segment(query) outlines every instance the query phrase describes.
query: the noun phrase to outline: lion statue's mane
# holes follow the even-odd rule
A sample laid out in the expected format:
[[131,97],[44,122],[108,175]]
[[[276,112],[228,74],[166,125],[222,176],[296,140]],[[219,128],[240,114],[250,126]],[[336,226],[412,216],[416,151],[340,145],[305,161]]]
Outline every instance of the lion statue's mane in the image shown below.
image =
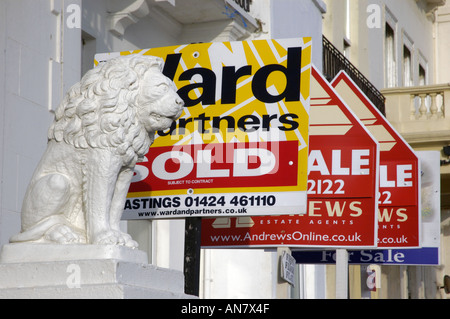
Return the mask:
[[[136,108],[139,91],[139,80],[150,67],[154,66],[161,67],[162,63],[161,59],[135,59],[121,59],[119,63],[105,63],[89,71],[82,80],[71,88],[55,113],[55,121],[50,128],[48,136],[49,140],[53,139],[59,142],[63,141],[77,148],[114,148],[119,155],[123,156],[125,164],[135,162],[147,152],[153,140],[153,136],[149,134],[139,122]],[[159,92],[154,92],[156,98]]]

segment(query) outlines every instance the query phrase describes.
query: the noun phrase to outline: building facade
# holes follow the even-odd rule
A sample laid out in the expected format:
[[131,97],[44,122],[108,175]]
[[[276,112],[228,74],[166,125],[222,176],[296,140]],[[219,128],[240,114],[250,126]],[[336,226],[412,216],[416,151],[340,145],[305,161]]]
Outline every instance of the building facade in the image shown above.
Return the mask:
[[[300,0],[207,0],[2,0],[0,4],[0,178],[0,244],[7,244],[9,237],[20,231],[20,213],[23,196],[34,169],[45,149],[47,132],[55,110],[68,88],[80,80],[81,76],[93,66],[94,54],[99,53],[125,51],[187,43],[312,36],[314,44],[313,63],[322,70],[323,36],[347,59],[385,96],[386,116],[411,145],[418,150],[440,150],[450,142],[449,125],[445,118],[445,103],[448,90],[450,60],[447,55],[450,44],[448,37],[450,6],[441,0]],[[298,265],[296,273],[297,284],[294,288],[279,281],[278,265],[280,250],[201,250],[200,298],[334,298],[335,266]],[[447,298],[439,288],[444,274],[450,274],[450,262],[447,255],[449,244],[449,217],[448,202],[450,166],[442,166],[442,175],[442,267],[382,266],[382,287],[372,298]],[[151,263],[161,267],[183,270],[185,220],[140,221],[122,221],[123,226],[149,255]],[[350,266],[350,298],[361,298],[360,286],[361,276],[359,266]],[[438,96],[436,107],[416,105],[412,117],[410,96],[418,98],[421,94],[429,101]],[[442,160],[449,159],[442,153]]]
[[[324,35],[369,79],[385,98],[385,113],[388,120],[411,146],[418,151],[432,150],[441,152],[442,160],[448,159],[442,148],[448,144],[448,126],[445,119],[445,96],[448,85],[448,76],[444,76],[445,64],[448,59],[444,53],[448,44],[445,34],[449,4],[442,1],[331,1],[326,1],[328,11],[324,16]],[[448,298],[444,291],[436,288],[442,284],[444,275],[448,273],[448,239],[445,235],[448,216],[447,167],[441,166],[441,267],[417,266],[381,266],[382,276],[381,289],[371,295],[377,298]],[[360,298],[360,266],[350,266],[350,297]],[[330,279],[332,272],[328,271]]]

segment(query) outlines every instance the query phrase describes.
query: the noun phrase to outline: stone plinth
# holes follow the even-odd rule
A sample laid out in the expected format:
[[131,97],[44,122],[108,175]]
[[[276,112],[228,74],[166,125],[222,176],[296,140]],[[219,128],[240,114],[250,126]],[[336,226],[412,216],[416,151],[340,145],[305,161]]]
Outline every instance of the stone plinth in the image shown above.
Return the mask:
[[197,298],[184,294],[184,277],[182,272],[158,267],[148,264],[146,252],[119,246],[87,245],[55,245],[33,244],[10,244],[3,246],[0,256],[0,298],[117,298],[121,299],[144,298],[160,299],[165,298]]

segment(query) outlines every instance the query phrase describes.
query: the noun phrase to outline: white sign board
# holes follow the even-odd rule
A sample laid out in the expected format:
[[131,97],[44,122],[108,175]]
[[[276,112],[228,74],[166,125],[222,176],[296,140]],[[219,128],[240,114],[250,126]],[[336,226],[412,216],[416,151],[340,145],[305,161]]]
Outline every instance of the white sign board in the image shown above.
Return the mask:
[[294,257],[288,253],[284,251],[281,257],[281,277],[292,285],[294,285],[294,271],[296,263],[296,261]]

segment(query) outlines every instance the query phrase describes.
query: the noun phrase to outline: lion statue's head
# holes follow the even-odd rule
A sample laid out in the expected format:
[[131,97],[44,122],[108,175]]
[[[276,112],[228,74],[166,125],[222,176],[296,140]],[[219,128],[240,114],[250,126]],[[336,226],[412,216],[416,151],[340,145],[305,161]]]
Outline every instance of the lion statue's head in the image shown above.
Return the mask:
[[181,115],[184,103],[176,92],[176,88],[173,82],[162,74],[163,60],[159,57],[135,55],[117,57],[101,64],[86,73],[81,80],[69,90],[55,113],[55,119],[49,130],[48,135],[49,140],[63,141],[77,148],[108,148],[122,156],[124,165],[132,165],[142,158],[148,151],[153,141],[155,131],[167,129]]

